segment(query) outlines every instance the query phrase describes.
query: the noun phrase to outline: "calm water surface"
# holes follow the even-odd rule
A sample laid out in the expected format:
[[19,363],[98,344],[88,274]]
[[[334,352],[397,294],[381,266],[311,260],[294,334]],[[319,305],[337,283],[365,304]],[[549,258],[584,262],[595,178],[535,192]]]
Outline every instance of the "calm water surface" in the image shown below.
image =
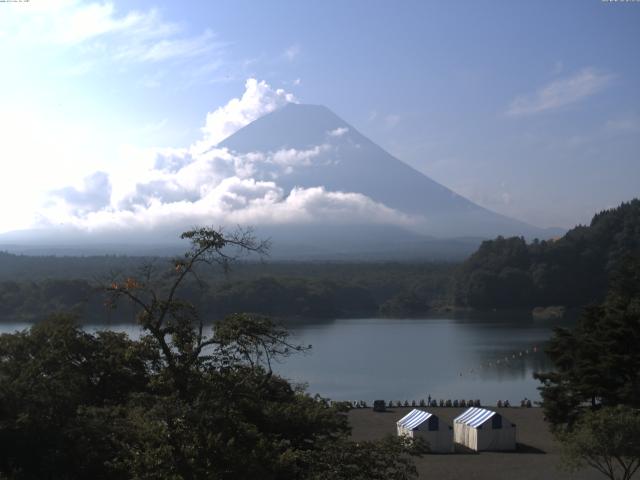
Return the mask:
[[[526,314],[495,315],[459,318],[393,319],[348,319],[317,321],[299,321],[288,323],[294,341],[304,345],[312,344],[312,350],[308,353],[294,356],[276,365],[275,369],[282,375],[295,382],[307,382],[309,392],[338,400],[418,400],[422,398],[480,399],[485,404],[507,399],[514,404],[525,397],[533,400],[540,399],[537,390],[538,382],[532,379],[533,372],[551,368],[548,360],[542,351],[555,323],[534,321]],[[86,328],[92,331],[108,328],[126,332],[134,338],[140,334],[138,326],[130,325],[93,325]],[[25,323],[0,323],[0,332],[9,332],[28,327]]]

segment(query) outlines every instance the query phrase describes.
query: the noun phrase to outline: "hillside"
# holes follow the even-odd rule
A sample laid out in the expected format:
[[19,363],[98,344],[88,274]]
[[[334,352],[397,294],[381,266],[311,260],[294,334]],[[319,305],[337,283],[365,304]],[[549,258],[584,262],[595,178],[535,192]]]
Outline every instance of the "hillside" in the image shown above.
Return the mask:
[[553,305],[580,306],[602,301],[610,276],[627,257],[640,255],[640,200],[636,199],[612,209],[595,214],[589,226],[577,226],[555,241],[535,241],[528,244],[522,237],[502,238],[483,242],[480,247],[459,269],[456,276],[454,297],[457,304],[480,308],[499,308],[545,306]]

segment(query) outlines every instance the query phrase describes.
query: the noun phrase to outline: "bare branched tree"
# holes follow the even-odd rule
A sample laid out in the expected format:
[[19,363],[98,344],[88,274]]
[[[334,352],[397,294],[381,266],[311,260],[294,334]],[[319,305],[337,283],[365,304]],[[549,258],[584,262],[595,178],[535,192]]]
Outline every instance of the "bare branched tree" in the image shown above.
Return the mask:
[[169,370],[174,378],[178,391],[186,387],[189,370],[211,362],[221,366],[241,363],[254,367],[259,365],[265,368],[270,378],[273,358],[308,349],[288,342],[288,331],[278,327],[266,318],[242,314],[232,315],[216,325],[213,335],[205,336],[203,319],[192,304],[179,298],[180,287],[191,277],[203,286],[198,271],[201,266],[217,267],[227,272],[231,264],[241,256],[249,254],[266,255],[269,248],[269,241],[257,241],[251,229],[238,228],[228,235],[222,230],[203,227],[184,232],[180,238],[190,240],[191,247],[183,256],[172,259],[169,271],[158,276],[157,267],[152,264],[144,265],[135,276],[121,276],[106,287],[108,305],[114,307],[122,297],[139,308],[137,319],[142,328],[156,341]]

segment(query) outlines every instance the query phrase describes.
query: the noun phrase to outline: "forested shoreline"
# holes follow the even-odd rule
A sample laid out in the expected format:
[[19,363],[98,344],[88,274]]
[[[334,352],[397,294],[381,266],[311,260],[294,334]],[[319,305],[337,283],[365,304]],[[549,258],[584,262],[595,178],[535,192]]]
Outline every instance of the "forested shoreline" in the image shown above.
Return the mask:
[[640,200],[635,199],[614,209],[605,210],[595,215],[588,226],[577,226],[559,239],[527,243],[522,237],[502,238],[483,242],[478,250],[457,270],[454,285],[453,300],[456,304],[476,308],[529,308],[537,306],[563,305],[570,307],[578,307],[602,302],[612,274],[631,258],[640,255]]
[[[204,276],[198,281],[186,282],[180,294],[192,302],[213,321],[238,311],[248,311],[277,317],[338,318],[372,316],[411,316],[422,315],[448,302],[447,296],[451,289],[450,283],[456,264],[444,263],[403,264],[399,263],[362,263],[240,263],[226,276],[218,273]],[[99,271],[97,267],[103,259],[88,257],[86,273],[81,262],[74,258],[69,274],[72,278],[49,278],[37,280],[39,268],[50,269],[46,262],[57,263],[61,260],[56,257],[40,257],[42,267],[38,267],[33,257],[19,257],[3,253],[0,262],[10,260],[15,266],[21,261],[32,265],[33,279],[0,280],[0,321],[37,321],[56,311],[71,311],[87,321],[134,321],[134,312],[124,308],[113,311],[104,308],[103,288],[115,273],[135,276],[143,265],[162,264],[166,259],[130,258],[129,262],[133,267]],[[114,257],[116,265],[128,257]]]
[[[589,226],[577,226],[560,239],[526,242],[522,237],[502,238],[486,241],[462,264],[446,262],[281,262],[257,261],[236,263],[231,273],[216,271],[184,284],[181,294],[192,302],[213,321],[235,312],[248,311],[276,317],[337,318],[382,316],[393,317],[421,316],[451,308],[482,310],[505,309],[528,309],[558,305],[575,308],[602,302],[611,273],[629,258],[640,255],[640,201],[636,199],[595,215]],[[134,312],[125,308],[112,312],[104,308],[102,288],[117,276],[137,275],[141,270],[159,268],[168,259],[159,257],[99,256],[91,257],[34,257],[0,252],[0,321],[38,321],[57,311],[73,312],[88,322],[134,321]]]
[[[367,309],[377,315],[427,311],[457,299],[460,304],[490,308],[505,298],[518,298],[500,306],[526,305],[542,297],[517,296],[518,292],[543,292],[513,278],[537,278],[534,274],[546,260],[552,281],[574,280],[565,292],[586,292],[592,297],[562,297],[568,305],[598,297],[602,285],[607,301],[585,311],[575,330],[557,328],[547,352],[556,364],[556,370],[536,375],[542,383],[543,406],[556,436],[570,452],[572,462],[591,461],[594,442],[597,454],[613,451],[596,435],[605,421],[625,428],[625,436],[612,447],[632,462],[640,456],[625,447],[640,431],[637,409],[638,375],[638,234],[640,202],[635,201],[596,216],[589,227],[578,227],[557,241],[528,243],[519,238],[488,240],[465,264],[242,264],[230,274],[207,275],[210,266],[227,266],[223,248],[234,241],[250,252],[261,252],[264,246],[250,236],[227,237],[205,228],[182,234],[192,242],[191,250],[176,259],[122,259],[129,267],[75,279],[3,280],[0,284],[0,307],[3,315],[46,316],[45,320],[18,333],[0,335],[2,402],[6,427],[0,432],[5,450],[0,471],[12,478],[42,478],[44,474],[64,478],[207,478],[325,478],[329,466],[337,472],[333,478],[415,478],[417,471],[412,459],[428,452],[428,445],[393,436],[361,443],[351,439],[345,404],[330,402],[286,381],[271,370],[271,362],[311,348],[290,342],[287,330],[268,318],[282,316],[356,316]],[[143,333],[138,341],[111,330],[90,333],[77,324],[118,312],[137,320]],[[483,296],[456,298],[479,274],[481,278],[506,277],[496,288],[507,289],[483,305]],[[70,311],[78,315],[53,314],[57,311]],[[204,325],[216,319],[215,327]]]

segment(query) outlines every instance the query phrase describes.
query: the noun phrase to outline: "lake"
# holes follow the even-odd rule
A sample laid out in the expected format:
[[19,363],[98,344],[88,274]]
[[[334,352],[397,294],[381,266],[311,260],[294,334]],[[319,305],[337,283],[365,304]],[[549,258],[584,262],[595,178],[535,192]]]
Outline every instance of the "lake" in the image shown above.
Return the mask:
[[[533,372],[548,369],[552,366],[542,351],[556,323],[535,321],[527,314],[493,314],[413,319],[348,319],[288,322],[294,342],[304,345],[312,344],[311,352],[291,357],[273,367],[277,372],[295,382],[308,382],[308,391],[336,400],[364,400],[370,403],[376,399],[399,401],[426,399],[428,395],[437,399],[480,399],[485,405],[507,399],[514,405],[524,398],[539,400],[538,383],[532,377]],[[91,325],[86,328],[92,331],[107,328],[126,332],[135,338],[140,334],[137,325]],[[0,332],[9,332],[28,327],[25,323],[0,323]]]

